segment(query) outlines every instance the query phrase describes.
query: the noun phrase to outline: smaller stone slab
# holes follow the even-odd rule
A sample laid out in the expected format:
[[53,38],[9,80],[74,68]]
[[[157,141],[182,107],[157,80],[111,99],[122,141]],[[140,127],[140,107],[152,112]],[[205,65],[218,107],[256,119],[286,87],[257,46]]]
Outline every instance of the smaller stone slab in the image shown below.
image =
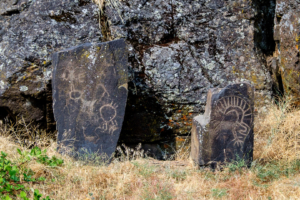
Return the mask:
[[58,135],[57,139],[59,151],[62,152],[71,151],[71,155],[78,156],[84,154],[95,154],[102,155],[105,161],[111,157],[116,147],[122,126],[127,98],[127,85],[128,79],[127,66],[127,61],[128,57],[124,40],[117,40],[109,42],[95,44],[89,43],[85,44],[58,52],[53,55],[53,78],[52,82],[53,98],[53,106],[55,118],[57,125]]
[[253,158],[253,126],[254,94],[254,87],[247,83],[239,83],[230,85],[222,89],[216,88],[210,89],[207,95],[207,102],[204,115],[194,116],[191,134],[191,157],[195,164],[200,166],[207,165],[215,166],[215,164],[235,161],[243,158],[249,165]]

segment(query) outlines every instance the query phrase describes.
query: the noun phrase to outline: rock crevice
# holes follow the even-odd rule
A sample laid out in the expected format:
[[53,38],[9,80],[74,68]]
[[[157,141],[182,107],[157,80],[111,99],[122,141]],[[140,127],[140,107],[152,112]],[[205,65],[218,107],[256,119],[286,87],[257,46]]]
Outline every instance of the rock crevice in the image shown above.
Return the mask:
[[[254,0],[250,1],[232,0],[227,1],[217,0],[145,0],[141,1],[135,0],[120,1],[117,7],[106,2],[100,16],[99,7],[90,0],[71,1],[63,0],[41,0],[31,1],[27,0],[11,1],[0,1],[0,107],[8,109],[7,115],[15,117],[24,116],[27,121],[34,121],[42,127],[53,127],[51,101],[49,97],[51,92],[50,82],[52,78],[51,54],[60,50],[88,42],[102,42],[124,38],[129,52],[129,91],[126,112],[120,142],[135,144],[139,142],[175,144],[174,138],[190,133],[193,116],[203,113],[208,89],[215,87],[224,87],[229,84],[247,80],[255,86],[255,106],[263,106],[271,101],[272,94],[282,93],[291,94],[298,98],[300,88],[299,84],[300,6],[297,0]],[[47,106],[34,106],[29,99],[36,99]]]

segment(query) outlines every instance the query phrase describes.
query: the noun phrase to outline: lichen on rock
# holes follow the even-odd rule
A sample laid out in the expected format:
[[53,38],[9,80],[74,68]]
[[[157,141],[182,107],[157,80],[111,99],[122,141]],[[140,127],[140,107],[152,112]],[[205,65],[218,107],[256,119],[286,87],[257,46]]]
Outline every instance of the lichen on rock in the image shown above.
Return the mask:
[[10,111],[10,119],[23,116],[27,122],[32,121],[41,126],[50,130],[54,128],[51,92],[52,67],[51,62],[51,54],[62,49],[88,42],[99,42],[103,37],[98,23],[99,15],[99,10],[97,6],[89,0],[76,0],[72,1],[62,0],[39,0],[33,1],[29,0],[9,1],[0,1],[0,100],[1,104],[0,106]]
[[[132,82],[129,86],[130,91],[129,98],[136,99],[138,104],[148,104],[150,98],[155,98],[157,106],[145,112],[141,109],[130,110],[130,115],[125,116],[125,124],[121,135],[131,135],[142,128],[133,129],[126,120],[132,122],[138,117],[144,119],[137,126],[145,127],[143,123],[151,124],[151,129],[157,130],[153,136],[154,140],[162,140],[168,136],[172,138],[176,135],[186,135],[190,133],[192,117],[203,112],[208,89],[214,87],[224,87],[228,84],[240,81],[249,80],[255,87],[257,93],[268,100],[271,100],[272,79],[262,53],[256,49],[256,44],[254,40],[257,9],[253,1],[220,1],[216,0],[204,1],[184,1],[180,0],[164,1],[157,0],[143,1],[130,0],[122,3],[119,9],[120,16],[115,9],[107,7],[105,11],[109,21],[112,39],[125,38],[128,42],[131,52],[130,57]],[[153,124],[154,119],[160,119],[158,123]],[[154,113],[151,117],[146,117],[150,112]],[[162,109],[156,113],[156,108]],[[140,137],[137,141],[144,141]],[[120,22],[121,17],[124,23]],[[131,105],[138,107],[140,105]]]
[[[300,34],[299,29],[300,19],[299,13],[300,6],[298,0],[253,0],[249,1],[235,0],[228,1],[212,0],[130,0],[120,1],[117,7],[106,1],[101,13],[97,5],[90,0],[37,0],[33,1],[29,0],[9,1],[0,1],[0,109],[10,114],[12,118],[23,115],[28,121],[33,120],[44,126],[53,127],[51,88],[52,68],[51,53],[87,42],[99,42],[124,38],[129,52],[129,91],[124,123],[119,141],[134,144],[138,142],[174,142],[174,137],[190,135],[192,118],[199,113],[203,113],[208,89],[215,87],[224,87],[229,84],[248,80],[255,86],[255,105],[264,106],[271,101],[272,95],[280,93],[291,94],[298,98],[299,82],[299,58]],[[23,91],[25,85],[29,89]]]

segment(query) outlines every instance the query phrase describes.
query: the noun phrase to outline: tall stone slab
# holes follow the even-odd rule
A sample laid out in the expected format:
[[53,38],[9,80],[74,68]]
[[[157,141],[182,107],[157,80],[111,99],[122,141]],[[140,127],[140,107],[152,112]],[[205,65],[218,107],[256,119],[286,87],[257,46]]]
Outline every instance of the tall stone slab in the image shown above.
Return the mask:
[[205,165],[228,162],[240,159],[245,159],[249,164],[252,160],[253,154],[253,130],[254,90],[253,86],[247,83],[241,83],[229,85],[222,89],[216,88],[210,89],[208,93],[206,106],[204,115],[198,115],[193,119],[192,130],[191,153],[191,157],[195,164],[200,165]]
[[53,106],[55,119],[57,123],[58,135],[57,142],[58,140],[59,150],[63,152],[67,149],[73,149],[72,154],[77,155],[83,153],[94,153],[107,156],[108,159],[115,150],[123,122],[127,97],[127,52],[125,46],[125,42],[122,40],[110,41],[112,42],[93,44],[95,43],[88,43],[78,46],[53,54],[53,80],[52,84],[53,90]]

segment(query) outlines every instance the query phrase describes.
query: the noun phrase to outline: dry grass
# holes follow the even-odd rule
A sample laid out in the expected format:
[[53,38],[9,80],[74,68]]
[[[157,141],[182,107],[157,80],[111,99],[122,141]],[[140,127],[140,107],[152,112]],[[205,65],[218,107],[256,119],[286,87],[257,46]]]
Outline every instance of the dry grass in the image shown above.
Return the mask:
[[118,9],[121,4],[120,5],[120,0],[93,0],[95,4],[99,7],[100,11],[103,12],[103,7],[104,9],[105,4],[115,9],[119,12],[119,9]]
[[109,29],[110,23],[105,16],[104,12],[105,10],[105,8],[109,7],[117,11],[118,15],[123,24],[124,22],[122,16],[119,9],[121,5],[120,0],[93,0],[94,3],[98,6],[99,10],[99,27],[102,32],[103,36],[103,41],[110,41],[112,40],[110,31]]
[[293,107],[290,100],[280,101],[278,106],[272,106],[269,110],[267,115],[261,115],[256,118],[255,137],[255,145],[254,158],[265,161],[275,161],[273,160],[288,162],[295,160],[300,158],[300,133],[300,110]]
[[[85,165],[83,161],[75,161],[70,158],[59,155],[56,151],[56,145],[53,141],[50,146],[46,147],[49,156],[55,155],[64,159],[65,163],[62,167],[48,167],[33,161],[27,165],[40,176],[46,177],[45,184],[27,185],[30,187],[39,189],[41,193],[48,195],[53,199],[128,199],[132,200],[155,199],[165,200],[170,199],[178,199],[182,200],[189,199],[297,199],[300,195],[300,175],[299,149],[300,111],[294,108],[287,101],[271,107],[267,114],[256,117],[255,128],[255,149],[254,154],[255,160],[253,165],[250,169],[243,167],[241,162],[229,165],[223,170],[212,171],[208,169],[197,169],[193,167],[189,160],[180,161],[158,161],[148,158],[138,158],[131,160],[124,157],[123,161],[114,160],[110,165],[94,166]],[[10,158],[17,162],[16,148],[27,149],[12,142],[10,138],[3,132],[0,138],[0,145],[1,151],[7,152]],[[48,143],[46,141],[36,144],[45,149],[42,144]]]

